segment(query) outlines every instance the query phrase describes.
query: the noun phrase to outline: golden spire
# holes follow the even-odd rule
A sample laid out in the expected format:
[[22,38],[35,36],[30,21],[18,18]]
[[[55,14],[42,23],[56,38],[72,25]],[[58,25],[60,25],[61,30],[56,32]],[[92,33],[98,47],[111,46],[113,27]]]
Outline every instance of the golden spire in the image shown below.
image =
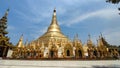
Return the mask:
[[99,36],[99,42],[98,40],[99,46],[103,46],[102,37],[103,36]]
[[88,36],[89,38],[87,42],[88,45],[92,45],[91,37],[90,34]]
[[78,40],[78,35],[77,33],[74,37],[74,41],[73,39],[74,42],[78,42],[79,38]]
[[56,31],[57,32],[61,32],[60,29],[60,28],[57,22],[56,11],[56,9],[54,9],[52,19],[51,23],[47,31],[48,32],[52,32]]
[[28,39],[26,39],[26,41],[24,45],[27,46],[28,44]]
[[22,34],[17,45],[17,47],[24,47],[23,44],[23,34]]
[[59,39],[63,40],[62,39],[69,41],[69,40],[61,31],[57,21],[56,13],[56,9],[54,9],[51,23],[49,27],[48,28],[47,32],[41,36],[38,40],[41,42],[47,43],[46,42],[45,40],[54,39],[59,40],[57,39],[61,40]]
[[88,38],[89,36],[89,40],[91,40],[91,37],[89,33]]

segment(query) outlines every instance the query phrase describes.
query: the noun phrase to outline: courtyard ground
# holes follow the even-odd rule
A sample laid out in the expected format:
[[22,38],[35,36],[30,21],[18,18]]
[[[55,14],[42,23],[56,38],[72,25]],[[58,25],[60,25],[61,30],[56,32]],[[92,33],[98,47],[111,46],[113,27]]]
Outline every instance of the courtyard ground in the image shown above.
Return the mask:
[[0,68],[120,68],[120,60],[2,60],[1,58],[0,63]]

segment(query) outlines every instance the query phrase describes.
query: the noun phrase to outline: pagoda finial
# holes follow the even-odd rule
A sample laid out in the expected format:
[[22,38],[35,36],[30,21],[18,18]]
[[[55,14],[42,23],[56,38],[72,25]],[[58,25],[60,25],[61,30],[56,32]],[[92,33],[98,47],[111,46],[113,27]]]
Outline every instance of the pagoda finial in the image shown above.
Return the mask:
[[9,7],[6,11],[4,16],[7,17],[9,11]]
[[88,33],[89,41],[91,38],[90,33],[89,35]]
[[53,16],[56,17],[56,8],[54,8],[53,12]]
[[101,37],[102,37],[102,33],[100,32]]
[[91,46],[93,45],[90,34],[88,34],[89,40],[88,38],[87,44]]
[[21,39],[23,39],[23,33],[20,38]]
[[76,35],[76,36],[78,40],[78,32]]
[[50,31],[55,32],[53,31],[61,32],[60,29],[60,28],[57,22],[56,11],[56,9],[54,9],[53,12],[52,20],[50,25],[47,31],[48,32],[52,32]]
[[54,8],[54,12],[56,12],[56,8]]
[[78,40],[78,34],[76,32],[75,40]]
[[20,41],[23,41],[23,33],[20,38]]
[[8,8],[4,15],[0,20],[0,26],[1,24],[0,29],[0,33],[4,36],[9,33],[6,31],[7,27],[7,17],[9,10]]
[[28,43],[28,39],[27,38],[25,44],[27,47]]
[[99,39],[101,39],[101,36],[99,36]]
[[24,47],[23,44],[23,34],[22,34],[17,44],[17,47]]

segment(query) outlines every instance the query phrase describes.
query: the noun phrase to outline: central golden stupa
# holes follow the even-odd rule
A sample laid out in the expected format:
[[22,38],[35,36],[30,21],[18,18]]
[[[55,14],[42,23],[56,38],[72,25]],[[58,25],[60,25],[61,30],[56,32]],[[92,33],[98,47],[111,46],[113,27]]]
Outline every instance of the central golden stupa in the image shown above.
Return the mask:
[[40,42],[53,41],[57,40],[55,41],[61,41],[66,42],[70,40],[62,33],[60,28],[57,22],[56,11],[55,9],[54,11],[51,23],[49,27],[48,28],[47,32],[41,36],[38,40]]

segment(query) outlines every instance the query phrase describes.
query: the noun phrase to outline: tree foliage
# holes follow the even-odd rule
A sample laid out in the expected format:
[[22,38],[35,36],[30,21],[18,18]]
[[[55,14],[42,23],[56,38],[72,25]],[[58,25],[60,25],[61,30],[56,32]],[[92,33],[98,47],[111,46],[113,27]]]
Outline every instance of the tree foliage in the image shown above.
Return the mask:
[[[105,1],[113,4],[117,4],[120,3],[120,0],[107,0]],[[120,8],[117,9],[120,11]],[[120,16],[120,13],[119,14]]]
[[106,0],[106,2],[113,3],[114,4],[118,4],[120,1],[120,0]]

